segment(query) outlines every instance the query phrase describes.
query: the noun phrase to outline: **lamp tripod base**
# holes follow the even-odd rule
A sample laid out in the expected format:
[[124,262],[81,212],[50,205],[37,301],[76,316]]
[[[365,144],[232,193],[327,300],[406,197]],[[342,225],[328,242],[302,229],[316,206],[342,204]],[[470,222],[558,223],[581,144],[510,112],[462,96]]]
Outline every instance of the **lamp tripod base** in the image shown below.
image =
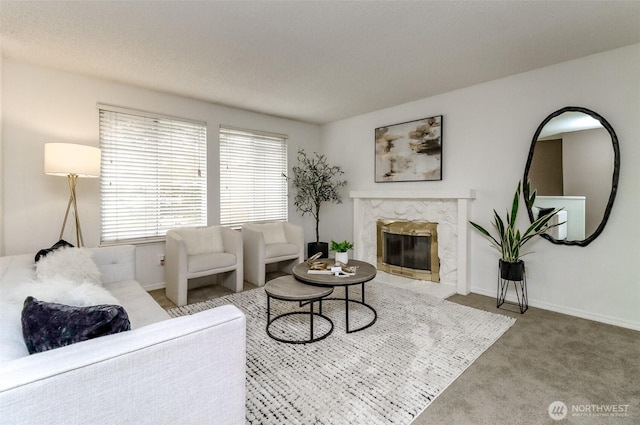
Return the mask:
[[59,239],[62,239],[68,218],[70,209],[73,205],[74,214],[75,218],[76,238],[76,247],[83,247],[84,245],[83,237],[79,219],[76,198],[76,187],[78,175],[76,174],[68,174],[68,180],[70,192],[70,196],[68,204],[66,210],[60,234]]

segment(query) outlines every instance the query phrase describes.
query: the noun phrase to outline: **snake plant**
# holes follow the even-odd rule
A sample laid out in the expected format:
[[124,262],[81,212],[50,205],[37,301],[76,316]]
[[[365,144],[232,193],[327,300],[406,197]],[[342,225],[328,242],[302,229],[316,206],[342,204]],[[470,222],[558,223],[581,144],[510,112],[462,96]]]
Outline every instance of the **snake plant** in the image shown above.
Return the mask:
[[[498,235],[494,236],[483,227],[471,221],[468,222],[483,236],[490,241],[491,245],[500,252],[502,261],[512,263],[518,262],[523,255],[527,255],[521,252],[523,246],[533,238],[545,232],[551,228],[565,223],[549,225],[550,220],[562,209],[555,209],[551,212],[538,218],[523,232],[515,228],[521,193],[521,182],[519,182],[512,202],[511,211],[507,211],[504,221],[494,208],[494,217],[493,226]],[[536,191],[530,191],[530,182],[527,182],[527,193],[531,194],[525,201],[529,207],[533,206],[536,196]]]

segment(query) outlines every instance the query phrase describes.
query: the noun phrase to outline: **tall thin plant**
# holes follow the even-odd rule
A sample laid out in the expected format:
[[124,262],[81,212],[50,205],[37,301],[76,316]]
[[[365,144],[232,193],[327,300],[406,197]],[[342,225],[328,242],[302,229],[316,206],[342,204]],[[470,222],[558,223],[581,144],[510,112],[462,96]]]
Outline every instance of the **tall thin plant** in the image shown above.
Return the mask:
[[332,166],[328,164],[325,156],[314,152],[313,156],[308,156],[303,149],[299,149],[297,153],[298,164],[292,168],[293,177],[284,176],[291,181],[292,185],[297,191],[294,200],[294,204],[298,211],[303,215],[309,214],[315,219],[315,227],[316,243],[319,243],[319,221],[321,205],[325,202],[330,202],[338,204],[342,203],[340,189],[346,185],[346,180],[340,180],[339,176],[343,175],[344,173],[340,166]]
[[[549,224],[550,220],[562,209],[555,209],[549,213],[537,218],[522,234],[520,230],[515,228],[521,193],[521,182],[519,182],[512,202],[511,211],[507,211],[504,221],[494,208],[494,217],[493,226],[498,235],[494,236],[483,227],[471,221],[469,223],[483,236],[490,241],[491,245],[499,251],[504,262],[517,263],[524,254],[521,251],[523,246],[533,238],[547,231],[549,229],[565,223]],[[525,201],[529,207],[533,207],[536,197],[536,191],[530,191],[530,182],[527,182],[527,193],[531,194]]]

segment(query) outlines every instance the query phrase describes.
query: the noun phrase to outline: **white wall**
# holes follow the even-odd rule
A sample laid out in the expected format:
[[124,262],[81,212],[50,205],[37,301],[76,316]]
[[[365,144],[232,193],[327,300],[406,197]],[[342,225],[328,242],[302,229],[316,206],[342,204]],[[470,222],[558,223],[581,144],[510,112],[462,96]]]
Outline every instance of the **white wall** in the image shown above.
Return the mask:
[[[1,172],[4,207],[4,241],[5,255],[34,253],[57,242],[69,194],[66,179],[45,175],[43,171],[44,144],[48,142],[65,142],[87,144],[97,146],[99,135],[97,102],[203,121],[208,123],[208,224],[219,224],[219,170],[218,129],[220,124],[287,134],[289,138],[289,166],[294,165],[298,146],[313,152],[319,150],[320,128],[316,125],[302,123],[132,87],[103,80],[81,76],[5,59],[2,63],[2,138],[0,144],[4,161]],[[86,247],[99,245],[100,229],[99,187],[97,179],[80,179],[78,183],[78,206]],[[163,268],[159,266],[159,257],[164,251],[164,244],[138,245],[138,280],[150,289],[164,282]],[[313,226],[309,220],[303,219],[291,204],[289,212],[290,221],[304,225],[307,240],[313,240]],[[75,244],[72,227],[67,226],[66,239]]]
[[[633,328],[640,329],[640,269],[636,265],[640,255],[640,227],[637,223],[640,206],[640,119],[640,43],[629,47],[618,49],[405,104],[326,125],[322,129],[323,149],[330,161],[345,167],[348,190],[449,189],[476,189],[478,198],[471,203],[471,220],[489,225],[493,207],[502,212],[508,207],[518,181],[522,178],[532,137],[539,124],[548,114],[565,106],[582,106],[598,112],[608,120],[618,135],[621,153],[620,186],[610,219],[602,235],[587,247],[558,246],[540,238],[532,242],[528,249],[536,252],[526,256],[530,305]],[[374,183],[374,128],[441,114],[443,118],[443,180],[438,182]],[[472,291],[495,297],[497,254],[477,233],[471,232],[469,256]],[[333,206],[325,211],[322,239],[349,237],[354,230],[351,221],[342,218],[352,216],[352,202],[347,199],[344,205]],[[521,227],[529,223],[525,214],[520,214]]]

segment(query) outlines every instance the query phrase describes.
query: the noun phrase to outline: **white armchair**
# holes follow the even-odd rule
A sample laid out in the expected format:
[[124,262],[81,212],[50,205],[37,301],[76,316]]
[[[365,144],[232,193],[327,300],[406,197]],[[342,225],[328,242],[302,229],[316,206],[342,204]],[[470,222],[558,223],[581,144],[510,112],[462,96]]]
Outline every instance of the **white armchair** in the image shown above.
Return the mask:
[[245,224],[242,229],[244,256],[244,274],[246,281],[262,287],[265,283],[266,265],[275,264],[278,269],[290,274],[294,266],[304,260],[304,236],[302,227],[286,222],[273,222],[261,224]]
[[243,287],[243,246],[241,233],[232,229],[220,226],[212,226],[208,227],[186,227],[173,229],[167,232],[166,237],[165,266],[166,296],[179,307],[187,303],[188,280],[195,278],[216,274],[225,273],[222,282],[223,286],[235,292],[241,291]]

